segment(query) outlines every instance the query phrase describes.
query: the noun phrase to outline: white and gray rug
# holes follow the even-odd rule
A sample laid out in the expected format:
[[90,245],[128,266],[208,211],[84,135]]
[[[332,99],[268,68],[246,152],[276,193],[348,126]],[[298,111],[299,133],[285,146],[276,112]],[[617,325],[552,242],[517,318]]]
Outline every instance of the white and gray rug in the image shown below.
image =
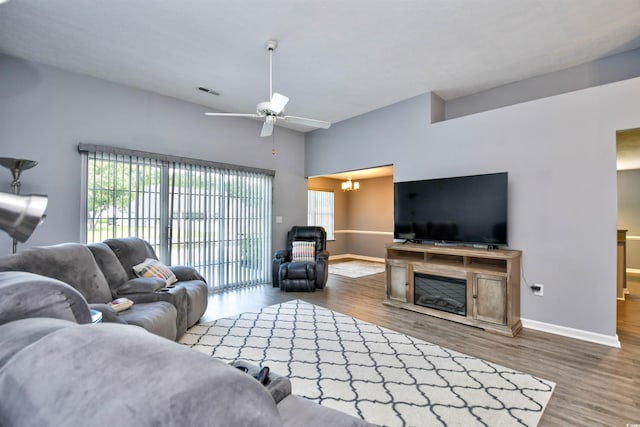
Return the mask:
[[555,387],[554,383],[420,340],[301,301],[297,300],[267,307],[256,313],[247,313],[192,327],[179,341],[196,350],[229,362],[239,358],[268,367],[277,374],[288,376],[292,383],[293,393],[380,425],[393,426],[536,426]]
[[337,263],[329,264],[329,274],[336,274],[352,278],[357,278],[380,273],[385,271],[385,267],[383,263],[359,261],[349,261]]

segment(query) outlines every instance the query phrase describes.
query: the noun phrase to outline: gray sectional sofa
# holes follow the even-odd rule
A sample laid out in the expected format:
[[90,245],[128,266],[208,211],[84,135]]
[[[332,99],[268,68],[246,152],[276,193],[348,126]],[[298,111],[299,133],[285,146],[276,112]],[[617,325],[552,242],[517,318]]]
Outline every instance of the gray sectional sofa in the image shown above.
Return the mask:
[[[99,307],[100,303],[87,304],[87,296],[96,301],[106,298],[100,268],[79,268],[78,264],[90,263],[91,250],[84,245],[66,244],[47,248],[34,249],[0,260],[5,271],[0,272],[0,393],[0,426],[70,426],[93,425],[146,426],[284,426],[325,427],[370,426],[366,422],[292,394],[288,379],[270,375],[265,386],[235,367],[159,336],[129,325],[108,310],[103,313],[114,315],[114,322],[91,324],[90,307]],[[57,279],[30,272],[10,270],[11,266],[35,265],[42,264],[39,271],[74,281],[74,287]],[[131,307],[158,304],[157,316],[165,311],[175,313],[175,299],[136,303]],[[144,320],[139,326],[148,327],[155,322]],[[141,319],[153,309],[140,313]],[[181,293],[186,296],[188,291],[182,287]],[[48,265],[55,258],[57,266]],[[136,319],[126,317],[129,324]]]
[[[165,280],[153,277],[141,278],[135,276],[132,267],[148,258],[157,259],[156,255],[149,243],[139,238],[130,237],[121,239],[111,239],[104,242],[86,245],[77,243],[67,243],[51,246],[31,248],[18,253],[0,258],[0,271],[18,271],[34,273],[64,282],[79,291],[92,309],[101,311],[103,322],[131,324],[139,326],[157,335],[173,340],[180,338],[189,327],[194,325],[204,313],[207,307],[208,289],[204,279],[194,268],[182,266],[169,267],[179,281],[167,287]],[[130,309],[118,313],[108,304],[117,297],[126,297],[135,303]]]

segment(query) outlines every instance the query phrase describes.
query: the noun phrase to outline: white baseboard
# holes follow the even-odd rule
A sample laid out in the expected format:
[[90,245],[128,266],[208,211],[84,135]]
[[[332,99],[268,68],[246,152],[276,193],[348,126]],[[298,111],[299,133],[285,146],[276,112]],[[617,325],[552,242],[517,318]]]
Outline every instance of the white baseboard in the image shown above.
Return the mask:
[[359,260],[384,263],[384,258],[373,257],[353,254],[342,254],[340,255],[330,255],[329,260],[331,261],[343,259],[355,259]]
[[[621,345],[617,335],[611,336],[600,334],[582,330],[522,318],[521,321],[524,328],[531,329],[582,340],[599,344],[620,349]],[[365,261],[380,262],[385,262],[384,258],[379,258],[353,254],[342,254],[340,255],[331,255],[329,260],[352,259],[356,259]]]
[[532,329],[586,341],[617,348],[621,347],[617,334],[614,336],[610,336],[572,328],[522,318],[521,321],[524,328]]

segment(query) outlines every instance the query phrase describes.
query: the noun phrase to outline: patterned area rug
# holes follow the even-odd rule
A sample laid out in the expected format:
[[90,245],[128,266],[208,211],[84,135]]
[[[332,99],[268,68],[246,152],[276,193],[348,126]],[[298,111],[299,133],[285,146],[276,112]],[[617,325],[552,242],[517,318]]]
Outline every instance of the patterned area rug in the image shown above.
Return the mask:
[[296,300],[264,308],[258,313],[248,313],[192,327],[181,339],[181,343],[228,362],[239,358],[268,367],[277,374],[288,376],[292,383],[293,393],[380,425],[395,426],[536,426],[555,386],[552,382],[466,355],[301,301]]
[[346,262],[342,262],[333,264],[329,264],[329,274],[336,274],[352,278],[357,278],[374,274],[377,274],[385,271],[384,264],[371,262],[357,261],[350,261]]

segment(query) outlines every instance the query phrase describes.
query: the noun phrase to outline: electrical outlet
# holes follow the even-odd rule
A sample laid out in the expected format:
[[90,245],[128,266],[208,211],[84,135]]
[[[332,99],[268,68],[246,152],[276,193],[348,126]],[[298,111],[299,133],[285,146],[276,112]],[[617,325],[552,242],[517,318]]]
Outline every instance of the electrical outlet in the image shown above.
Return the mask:
[[539,288],[539,290],[534,289],[533,291],[534,295],[543,297],[543,292],[544,286],[545,285],[536,283],[536,284],[533,285],[534,288]]

